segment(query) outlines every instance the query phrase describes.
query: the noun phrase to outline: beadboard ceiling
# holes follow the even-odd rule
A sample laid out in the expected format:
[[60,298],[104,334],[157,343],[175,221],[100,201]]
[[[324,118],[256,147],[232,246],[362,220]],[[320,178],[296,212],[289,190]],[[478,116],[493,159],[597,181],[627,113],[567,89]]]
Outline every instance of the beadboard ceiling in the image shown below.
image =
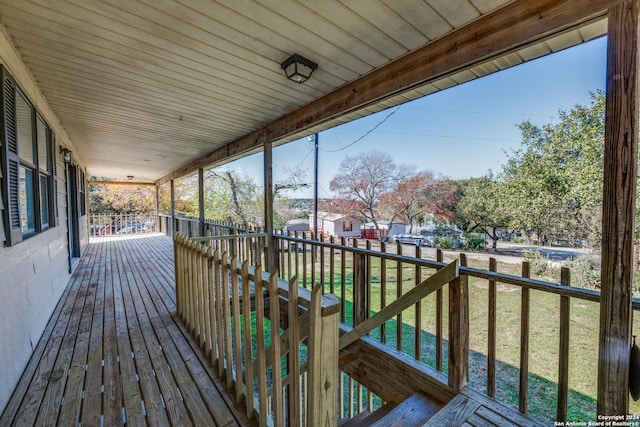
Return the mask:
[[[136,180],[153,181],[286,115],[311,102],[450,33],[511,2],[503,0],[304,0],[0,0],[0,19],[92,176],[119,178],[134,175]],[[515,52],[459,72],[342,116],[287,135],[278,144],[366,115],[598,37],[606,32],[606,20],[602,19]],[[318,63],[318,69],[304,85],[286,80],[280,68],[281,62],[295,52]]]

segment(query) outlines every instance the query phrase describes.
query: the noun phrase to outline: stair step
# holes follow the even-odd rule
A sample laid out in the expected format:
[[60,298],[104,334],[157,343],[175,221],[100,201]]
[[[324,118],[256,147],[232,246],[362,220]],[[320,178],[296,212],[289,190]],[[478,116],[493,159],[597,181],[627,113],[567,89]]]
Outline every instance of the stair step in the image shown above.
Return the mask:
[[371,420],[367,419],[365,425],[380,427],[407,427],[419,425],[425,422],[435,414],[443,407],[442,403],[436,401],[431,399],[425,394],[421,392],[417,392],[412,395],[379,419]]
[[341,419],[338,423],[338,427],[355,427],[361,425],[362,422],[372,414],[370,411],[366,409],[352,418],[345,418]]
[[392,402],[386,404],[380,408],[369,415],[366,419],[366,425],[372,424],[383,418],[395,408],[398,406]]

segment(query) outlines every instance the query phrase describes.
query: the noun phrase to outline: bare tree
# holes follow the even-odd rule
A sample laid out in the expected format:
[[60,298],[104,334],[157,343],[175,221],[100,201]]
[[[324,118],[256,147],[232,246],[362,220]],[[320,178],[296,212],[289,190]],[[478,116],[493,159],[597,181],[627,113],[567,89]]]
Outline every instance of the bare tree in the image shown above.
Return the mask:
[[382,236],[379,224],[383,213],[379,208],[381,197],[386,193],[393,190],[399,182],[405,179],[413,174],[412,168],[402,165],[397,165],[388,154],[377,151],[362,153],[354,157],[348,157],[341,162],[340,167],[341,172],[334,177],[330,184],[330,190],[336,192],[337,196],[333,204],[340,213],[347,215],[353,215],[367,221],[373,222],[378,235]]

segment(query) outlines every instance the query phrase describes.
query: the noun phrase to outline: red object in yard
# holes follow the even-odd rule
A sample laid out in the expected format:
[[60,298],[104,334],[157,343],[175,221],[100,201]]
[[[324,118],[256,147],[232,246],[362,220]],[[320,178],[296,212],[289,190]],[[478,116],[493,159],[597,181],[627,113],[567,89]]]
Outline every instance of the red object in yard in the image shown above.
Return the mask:
[[378,240],[377,230],[374,228],[367,228],[361,230],[361,237],[367,239]]

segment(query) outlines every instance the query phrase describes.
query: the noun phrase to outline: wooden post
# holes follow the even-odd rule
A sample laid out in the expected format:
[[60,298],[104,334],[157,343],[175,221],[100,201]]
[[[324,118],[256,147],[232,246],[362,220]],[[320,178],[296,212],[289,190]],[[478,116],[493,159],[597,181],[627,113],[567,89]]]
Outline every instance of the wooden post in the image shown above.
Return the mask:
[[160,198],[159,185],[155,186],[156,199],[155,208],[154,229],[153,231],[158,232],[165,232],[166,235],[166,230],[162,230],[161,227],[161,223],[159,213],[160,215]]
[[[468,294],[468,277],[461,275],[449,284],[449,338],[448,361],[449,374],[448,375],[448,383],[454,390],[459,392],[467,383],[468,379],[469,327]],[[460,254],[460,266],[467,266],[466,254]]]
[[204,199],[204,169],[199,167],[198,172],[198,192],[199,214],[199,236],[205,236],[205,222]]
[[638,106],[638,39],[640,3],[636,0],[630,0],[614,6],[609,10],[608,23],[608,45],[605,130],[601,286],[599,356],[598,363],[598,397],[597,412],[601,415],[624,415],[628,413],[628,381],[631,335],[631,314],[634,224],[637,170]]
[[338,374],[339,376],[338,355],[339,333],[339,310],[326,310],[329,312],[324,314],[321,306],[322,296],[322,285],[313,286],[310,313],[309,344],[309,359],[308,410],[306,416],[309,426],[337,426],[337,420]]
[[170,192],[171,220],[171,229],[169,230],[171,235],[177,231],[176,225],[175,208],[175,184],[174,180],[170,180]]
[[275,245],[275,240],[273,236],[273,196],[272,159],[272,143],[266,142],[263,147],[264,157],[264,215],[265,219],[266,247],[265,260],[266,266],[265,270],[271,272],[277,270],[277,257]]
[[[354,252],[353,257],[353,326],[356,326],[368,318],[369,309],[367,299],[367,286],[368,280],[367,276],[368,266],[368,257],[358,252]],[[357,247],[357,242],[354,238],[354,247]]]

